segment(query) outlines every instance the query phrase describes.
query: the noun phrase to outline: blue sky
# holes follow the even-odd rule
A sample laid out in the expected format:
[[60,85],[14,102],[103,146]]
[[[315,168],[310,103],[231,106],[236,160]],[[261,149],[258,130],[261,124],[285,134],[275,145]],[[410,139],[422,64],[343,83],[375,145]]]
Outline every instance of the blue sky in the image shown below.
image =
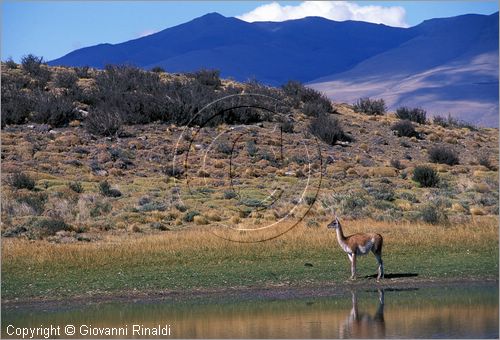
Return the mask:
[[[108,1],[51,1],[2,1],[2,12],[1,60],[11,57],[17,62],[23,56],[31,52],[48,60],[55,59],[75,49],[100,43],[117,43],[140,37],[190,20],[210,12],[218,12],[226,16],[237,16],[245,18],[272,20],[279,17],[283,20],[303,12],[307,6],[307,13],[323,16],[324,8],[315,9],[312,2],[306,5],[298,1],[281,1],[271,6],[275,12],[268,11],[271,1],[221,1],[217,2],[199,1],[170,1],[166,2],[154,1]],[[482,2],[448,1],[352,1],[332,4],[329,9],[330,17],[337,20],[378,20],[389,25],[414,26],[429,18],[451,16],[469,13],[490,14],[498,11],[498,1]],[[340,17],[338,12],[345,10]]]

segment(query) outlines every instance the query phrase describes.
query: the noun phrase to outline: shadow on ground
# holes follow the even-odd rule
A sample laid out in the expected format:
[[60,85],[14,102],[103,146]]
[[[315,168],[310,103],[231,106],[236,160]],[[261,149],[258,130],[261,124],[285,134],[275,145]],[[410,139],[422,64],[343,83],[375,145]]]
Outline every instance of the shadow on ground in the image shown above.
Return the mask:
[[[397,278],[416,277],[420,274],[417,273],[387,273],[389,274],[384,274],[384,278],[389,279]],[[377,274],[372,274],[374,275],[368,275],[364,277],[366,278],[376,278],[377,276]]]

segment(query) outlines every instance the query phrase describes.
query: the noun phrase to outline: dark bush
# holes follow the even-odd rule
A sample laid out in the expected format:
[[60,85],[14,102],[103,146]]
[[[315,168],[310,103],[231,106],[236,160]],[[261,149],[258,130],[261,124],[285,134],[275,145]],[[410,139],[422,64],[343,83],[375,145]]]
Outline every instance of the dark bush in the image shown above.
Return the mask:
[[183,221],[186,222],[193,222],[195,216],[197,216],[201,214],[197,211],[188,211],[183,217]]
[[444,211],[440,205],[435,203],[431,203],[424,205],[419,211],[419,213],[420,219],[426,223],[433,224],[438,224],[447,221],[447,217]]
[[497,169],[497,166],[496,166],[492,164],[490,159],[487,154],[480,154],[478,158],[478,163],[483,166],[493,171]]
[[353,110],[358,113],[363,113],[369,115],[385,115],[387,108],[383,99],[379,99],[377,100],[373,99],[367,98],[360,98],[353,106]]
[[285,121],[281,124],[281,131],[284,133],[293,133],[294,131],[294,125],[293,121],[289,120]]
[[224,199],[230,199],[237,198],[238,196],[238,195],[235,191],[231,190],[227,190],[225,191],[224,192]]
[[68,183],[68,187],[73,191],[77,193],[83,193],[84,191],[83,187],[81,183],[81,182],[76,181],[78,182],[72,182]]
[[122,196],[122,194],[118,189],[112,188],[111,188],[110,184],[106,181],[104,181],[99,183],[99,188],[102,195],[108,197],[118,197]]
[[433,122],[434,124],[439,125],[445,128],[468,128],[468,129],[473,131],[477,130],[477,128],[474,124],[461,120],[455,118],[450,115],[449,113],[447,117],[445,117],[437,115],[433,117]]
[[429,153],[429,161],[433,163],[437,163],[450,165],[450,166],[459,164],[459,157],[455,151],[445,146],[435,146],[429,150],[428,155]]
[[38,57],[32,54],[29,54],[22,57],[21,60],[22,69],[33,76],[37,76],[41,74],[41,66],[43,63],[43,57]]
[[218,70],[203,69],[196,71],[193,75],[193,76],[200,84],[216,88],[220,86],[221,84],[220,75],[220,71]]
[[20,195],[16,200],[20,203],[24,203],[26,204],[33,209],[34,213],[38,215],[42,214],[45,208],[45,206],[47,199],[47,194],[43,193],[31,193],[33,194],[25,195]]
[[402,165],[400,160],[398,159],[391,159],[390,164],[393,167],[399,170],[405,169],[404,168],[404,166]]
[[179,179],[184,173],[184,168],[172,166],[166,166],[163,170],[163,171],[166,175],[170,177],[174,177]]
[[397,122],[391,126],[391,130],[396,132],[397,136],[402,137],[417,137],[418,135],[412,123],[408,120],[402,120]]
[[300,106],[300,102],[304,102],[303,113],[309,116],[318,116],[325,113],[333,112],[333,109],[330,100],[322,93],[314,89],[305,87],[301,82],[291,80],[282,86],[282,90],[291,102],[293,106],[297,108]]
[[154,66],[151,70],[152,72],[159,73],[164,73],[166,72],[164,68],[157,66],[155,68]]
[[319,99],[315,101],[307,102],[304,105],[302,110],[305,115],[310,116],[316,117],[330,113],[334,110],[333,109],[329,100],[325,98],[326,99]]
[[2,127],[8,124],[23,124],[27,122],[33,109],[35,106],[33,97],[30,93],[19,88],[12,84],[6,84],[6,82],[2,76],[1,97],[1,123]]
[[14,62],[12,58],[10,58],[5,61],[5,65],[7,69],[17,69],[18,67],[17,63]]
[[33,230],[33,234],[41,236],[51,236],[55,235],[59,231],[63,231],[71,230],[71,227],[65,222],[61,219],[44,218],[36,221],[32,226]]
[[74,67],[73,69],[78,78],[90,78],[90,71],[89,73],[90,67],[88,66],[83,66],[81,67]]
[[63,70],[65,71],[60,71],[57,73],[55,75],[54,81],[57,87],[63,88],[70,89],[76,86],[76,82],[78,81],[78,78],[77,74],[73,71],[67,70]]
[[249,140],[246,144],[246,148],[249,156],[251,157],[255,157],[257,154],[259,150],[257,146],[255,141],[253,140]]
[[24,189],[33,190],[35,187],[35,181],[28,175],[24,173],[20,172],[17,172],[12,175],[10,179],[10,183],[14,188],[19,189]]
[[118,135],[122,128],[122,120],[119,114],[115,111],[104,111],[99,109],[95,109],[90,111],[85,121],[85,127],[87,131],[91,133],[96,135],[109,136],[113,136]]
[[324,114],[314,118],[313,118],[310,124],[310,129],[311,133],[326,143],[330,145],[334,145],[338,141],[350,141],[353,139],[345,134],[341,125],[337,118],[333,117],[329,115]]
[[436,187],[439,183],[439,177],[437,173],[433,168],[425,166],[418,166],[414,168],[413,173],[413,180],[420,184],[421,187]]
[[420,108],[415,108],[401,107],[396,110],[396,115],[398,118],[403,120],[407,120],[421,124],[425,124],[426,122],[426,111]]
[[74,120],[76,116],[72,101],[68,96],[60,95],[56,95],[40,91],[34,93],[34,113],[31,120],[37,123],[48,124],[52,125],[54,127],[62,127],[67,125],[70,121]]
[[44,87],[50,79],[51,73],[50,71],[42,66],[44,64],[43,57],[37,57],[32,54],[22,57],[21,62],[22,69],[33,77],[34,77],[37,82],[37,86],[40,88]]
[[223,154],[230,155],[232,152],[232,147],[229,143],[220,141],[222,142],[220,142],[216,143],[215,148],[216,151]]

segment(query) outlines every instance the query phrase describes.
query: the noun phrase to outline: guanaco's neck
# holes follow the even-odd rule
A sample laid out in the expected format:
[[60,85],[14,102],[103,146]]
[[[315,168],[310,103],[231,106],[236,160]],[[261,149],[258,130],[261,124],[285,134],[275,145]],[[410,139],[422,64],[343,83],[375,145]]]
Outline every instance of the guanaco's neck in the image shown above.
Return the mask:
[[340,224],[339,224],[338,228],[336,228],[337,239],[339,243],[339,244],[344,245],[346,242],[346,237],[344,236],[342,228]]

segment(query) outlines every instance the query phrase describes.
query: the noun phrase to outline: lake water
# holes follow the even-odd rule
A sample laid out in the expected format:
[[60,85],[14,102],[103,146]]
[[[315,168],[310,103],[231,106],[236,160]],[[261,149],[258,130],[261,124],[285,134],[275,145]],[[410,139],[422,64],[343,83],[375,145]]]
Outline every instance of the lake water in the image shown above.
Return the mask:
[[[216,300],[196,299],[185,302],[163,301],[106,303],[53,308],[45,311],[40,308],[30,309],[2,309],[2,338],[22,337],[8,334],[24,327],[41,328],[53,327],[51,337],[72,338],[63,332],[68,325],[74,326],[75,337],[108,338],[98,332],[115,331],[115,338],[273,338],[499,338],[498,287],[494,284],[468,287],[427,288],[400,290],[393,289],[352,291],[345,294],[319,298],[279,299],[272,300],[259,298]],[[157,336],[140,336],[145,333],[164,333]],[[36,338],[44,338],[41,332]],[[59,337],[56,329],[59,325]]]

